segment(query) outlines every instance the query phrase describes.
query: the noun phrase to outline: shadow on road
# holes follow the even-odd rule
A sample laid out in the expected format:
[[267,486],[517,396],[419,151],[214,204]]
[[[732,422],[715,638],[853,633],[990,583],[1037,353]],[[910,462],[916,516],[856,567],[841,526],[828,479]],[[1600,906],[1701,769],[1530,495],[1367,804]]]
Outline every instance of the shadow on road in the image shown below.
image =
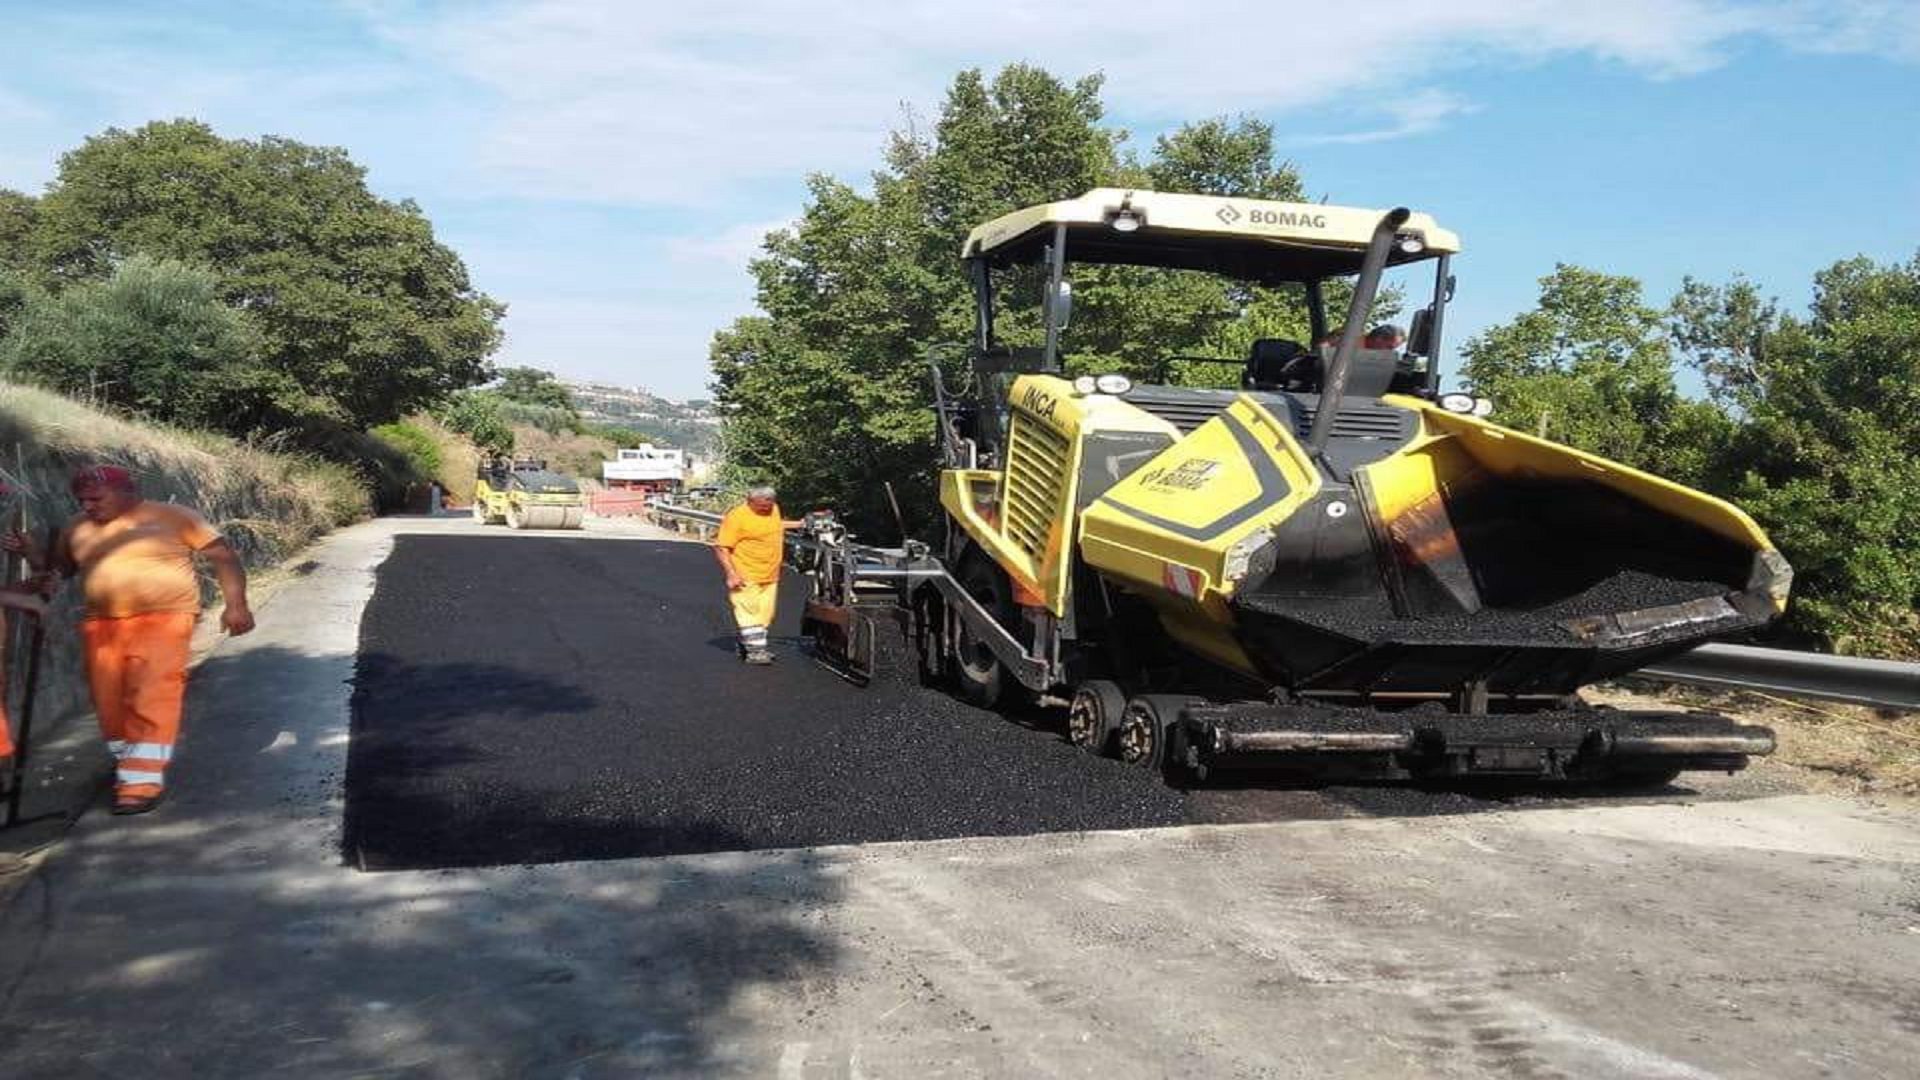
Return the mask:
[[[270,646],[217,654],[194,676],[188,725],[168,804],[149,818],[91,818],[0,915],[0,1039],[8,1080],[85,1074],[220,1077],[280,1075],[748,1075],[771,1070],[771,1062],[738,1062],[752,1001],[830,979],[840,954],[806,916],[839,901],[841,884],[808,852],[418,873],[363,874],[342,866],[333,810],[341,787],[341,731],[313,699],[339,690],[352,661]],[[411,690],[401,723],[349,746],[346,837],[392,828],[425,843],[444,825],[382,805],[380,784],[352,793],[370,780],[456,787],[499,748],[461,739],[476,693],[494,714],[530,724],[560,725],[593,705],[591,694],[501,663],[406,666],[374,653],[362,669]],[[612,848],[633,843],[632,829],[591,814],[592,793],[548,816],[571,845]],[[543,797],[530,791],[496,803],[464,828],[514,844],[520,817]],[[676,826],[718,849],[751,847],[736,831],[687,807]],[[402,736],[438,733],[418,746]]]

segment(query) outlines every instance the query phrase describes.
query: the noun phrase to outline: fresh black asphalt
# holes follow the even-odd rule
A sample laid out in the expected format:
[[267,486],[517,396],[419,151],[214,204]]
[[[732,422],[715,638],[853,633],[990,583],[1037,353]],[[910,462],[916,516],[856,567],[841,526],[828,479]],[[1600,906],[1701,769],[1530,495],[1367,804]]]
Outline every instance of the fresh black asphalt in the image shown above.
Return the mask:
[[1426,815],[1569,803],[1570,790],[1488,786],[1430,789],[1399,785],[1328,785],[1254,775],[1181,792],[1150,773],[1084,754],[1064,742],[1057,711],[1010,717],[973,708],[919,684],[901,657],[867,688],[854,687],[809,660],[796,636],[803,579],[788,578],[775,631],[777,666],[753,669],[739,664],[717,568],[705,546],[678,542],[504,536],[404,535],[382,568],[363,622],[348,762],[343,856],[368,870],[536,863],[818,845],[1307,818]]
[[376,592],[364,616],[347,779],[346,857],[366,868],[410,868],[545,862],[745,849],[1169,825],[1186,820],[1185,796],[1145,772],[1081,753],[1053,732],[971,708],[898,674],[857,688],[811,662],[793,638],[804,580],[788,579],[775,635],[780,661],[771,668],[744,667],[736,659],[718,571],[706,547],[686,543],[552,538],[402,536],[378,575]]

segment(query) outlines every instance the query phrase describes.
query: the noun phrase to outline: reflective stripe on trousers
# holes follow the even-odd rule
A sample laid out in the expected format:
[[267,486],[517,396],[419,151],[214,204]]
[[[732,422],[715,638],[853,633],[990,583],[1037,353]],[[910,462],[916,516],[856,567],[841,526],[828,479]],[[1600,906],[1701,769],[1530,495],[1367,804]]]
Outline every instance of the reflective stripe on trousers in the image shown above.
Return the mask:
[[87,619],[82,625],[89,685],[102,732],[117,760],[116,790],[119,794],[145,797],[158,794],[164,785],[164,773],[178,739],[192,632],[196,616],[190,613],[163,613],[108,619]]

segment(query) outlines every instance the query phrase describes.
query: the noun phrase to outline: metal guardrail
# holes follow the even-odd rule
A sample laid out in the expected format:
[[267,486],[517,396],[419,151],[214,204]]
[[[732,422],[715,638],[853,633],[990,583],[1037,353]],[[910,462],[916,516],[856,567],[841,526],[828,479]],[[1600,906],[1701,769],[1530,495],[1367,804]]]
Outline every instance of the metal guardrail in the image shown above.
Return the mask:
[[[1708,644],[1639,671],[1636,675],[1711,687],[1752,690],[1886,708],[1920,710],[1920,663],[1848,657],[1780,649],[1724,644]],[[716,528],[722,515],[655,500],[647,508],[657,518],[706,530]]]
[[682,532],[693,532],[703,536],[717,530],[722,514],[678,505],[667,500],[655,499],[647,502],[646,507],[647,516],[664,527],[670,527]]
[[1705,686],[1762,691],[1879,707],[1920,710],[1920,663],[1859,658],[1739,645],[1709,644],[1641,670],[1639,675]]

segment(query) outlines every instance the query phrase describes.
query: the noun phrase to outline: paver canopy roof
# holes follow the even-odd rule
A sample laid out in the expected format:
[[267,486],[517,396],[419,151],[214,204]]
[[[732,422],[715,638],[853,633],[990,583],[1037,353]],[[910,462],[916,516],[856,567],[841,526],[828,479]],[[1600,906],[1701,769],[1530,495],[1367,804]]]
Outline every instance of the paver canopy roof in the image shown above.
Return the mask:
[[[961,255],[1003,265],[1038,261],[1057,224],[1067,227],[1066,256],[1072,262],[1116,263],[1209,271],[1255,281],[1301,281],[1357,273],[1368,241],[1385,210],[1102,187],[1073,199],[1033,206],[1001,216],[970,231]],[[1414,213],[1398,234],[1422,242],[1416,251],[1395,248],[1388,263],[1395,265],[1460,251],[1459,238],[1423,213]],[[1134,229],[1118,229],[1114,223],[1130,216]]]

